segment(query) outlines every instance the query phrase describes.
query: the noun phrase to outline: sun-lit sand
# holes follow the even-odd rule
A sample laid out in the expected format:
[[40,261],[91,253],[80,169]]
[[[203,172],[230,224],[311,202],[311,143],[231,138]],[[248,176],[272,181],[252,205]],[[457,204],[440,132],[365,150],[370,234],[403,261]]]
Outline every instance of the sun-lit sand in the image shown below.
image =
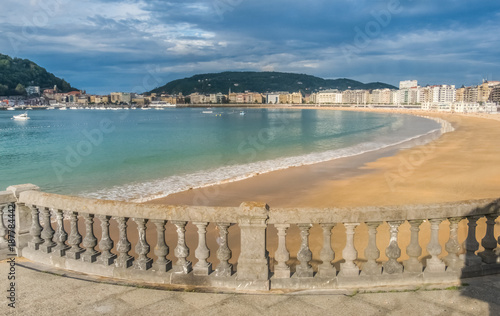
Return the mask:
[[[469,116],[456,114],[424,113],[420,111],[416,114],[440,117],[450,122],[456,128],[454,132],[445,134],[428,144],[398,151],[394,149],[351,157],[313,165],[286,169],[256,176],[252,178],[222,185],[190,190],[149,202],[151,203],[201,205],[229,205],[236,206],[245,201],[255,201],[266,202],[272,207],[316,207],[378,205],[389,205],[431,203],[484,198],[500,197],[500,117],[495,115]],[[495,119],[487,119],[483,117],[492,117]]]
[[[226,205],[237,206],[243,201],[264,201],[271,207],[344,207],[368,205],[387,205],[420,204],[500,197],[500,115],[469,115],[415,111],[415,114],[439,117],[451,123],[455,130],[427,144],[399,150],[394,148],[329,162],[277,171],[236,182],[178,193],[148,203],[203,205]],[[338,225],[333,229],[332,246],[336,253],[336,262],[341,259],[341,253],[346,241],[343,225]],[[313,264],[317,262],[322,244],[321,228],[315,226],[311,229],[310,244],[313,255]],[[366,225],[362,224],[356,229],[355,244],[360,258],[364,258],[362,250],[366,247],[367,235]],[[287,246],[293,259],[299,249],[300,239],[297,228],[292,226],[287,237]],[[384,224],[378,228],[377,243],[381,253],[380,259],[385,260],[384,248],[388,246],[388,225]],[[407,258],[405,249],[409,243],[409,223],[400,226],[399,241],[403,260]],[[425,257],[429,237],[429,222],[421,226],[422,231],[420,242]],[[272,258],[277,245],[276,231],[271,227],[268,231],[269,252]],[[448,239],[449,227],[445,220],[440,227],[440,240],[443,245]],[[459,241],[463,242],[466,235],[466,219],[459,224]],[[195,246],[198,239],[193,228],[188,236],[188,242]],[[484,218],[479,223],[477,234],[479,241],[484,235]],[[239,253],[238,241],[230,244],[234,257]],[[210,260],[217,261],[212,254]]]

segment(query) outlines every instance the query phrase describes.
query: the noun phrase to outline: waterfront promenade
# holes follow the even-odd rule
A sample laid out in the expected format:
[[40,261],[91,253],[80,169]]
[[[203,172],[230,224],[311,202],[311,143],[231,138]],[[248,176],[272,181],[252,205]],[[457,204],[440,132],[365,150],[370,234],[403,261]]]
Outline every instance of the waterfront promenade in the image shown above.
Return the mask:
[[[16,309],[8,308],[5,294],[0,297],[0,315],[145,315],[150,314],[193,315],[326,315],[422,315],[500,315],[500,275],[476,278],[470,278],[465,281],[468,285],[457,288],[438,290],[426,290],[377,293],[333,292],[323,291],[282,294],[264,294],[200,293],[181,291],[170,291],[118,284],[111,279],[93,278],[71,272],[51,269],[47,272],[40,272],[23,266],[33,266],[23,258],[16,258],[20,264],[16,266],[17,296]],[[0,262],[0,274],[2,278],[2,292],[6,294],[8,265],[5,260]],[[63,277],[55,273],[64,273]]]

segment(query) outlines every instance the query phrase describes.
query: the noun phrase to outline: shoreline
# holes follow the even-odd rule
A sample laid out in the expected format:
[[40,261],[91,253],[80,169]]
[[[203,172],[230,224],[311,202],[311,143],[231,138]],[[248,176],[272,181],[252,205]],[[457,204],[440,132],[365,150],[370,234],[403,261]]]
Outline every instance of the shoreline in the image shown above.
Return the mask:
[[[156,200],[164,199],[172,195],[190,191],[191,190],[201,190],[215,186],[220,186],[250,179],[254,177],[279,171],[285,171],[292,168],[297,168],[334,161],[341,159],[355,159],[354,157],[366,155],[372,155],[377,157],[382,156],[386,151],[401,147],[405,148],[409,146],[408,144],[425,144],[439,137],[443,134],[454,130],[452,126],[446,121],[431,117],[419,116],[423,118],[433,120],[440,124],[442,128],[431,130],[423,134],[417,135],[404,140],[374,148],[369,148],[357,153],[345,153],[335,157],[317,161],[309,162],[302,162],[299,164],[295,164],[284,166],[280,166],[270,170],[257,171],[243,175],[239,175],[235,177],[221,180],[215,183],[208,183],[190,187],[176,192],[168,193],[158,193],[145,197],[137,198],[130,201],[137,203],[147,203]],[[370,143],[361,143],[353,146],[324,152],[324,154],[334,151],[339,152],[352,149]],[[313,153],[288,158],[296,158],[314,155]],[[283,158],[266,161],[271,162],[277,160],[282,160]],[[220,167],[216,171],[227,167]],[[258,164],[263,162],[255,162]]]
[[[434,154],[442,147],[443,137],[445,143],[444,148],[449,147],[448,138],[445,134],[425,145],[418,144],[414,147],[402,146],[396,149],[385,150],[377,154],[369,153],[317,163],[313,165],[299,166],[258,175],[244,180],[180,192],[158,199],[146,202],[156,204],[215,205],[226,206],[236,206],[245,201],[255,201],[264,202],[276,207],[290,207],[297,206],[308,207],[357,206],[374,204],[369,200],[360,198],[345,197],[354,194],[348,192],[344,189],[338,191],[340,182],[348,187],[354,178],[369,192],[388,195],[388,199],[376,203],[381,205],[398,204],[406,204],[406,198],[395,199],[394,195],[403,194],[400,187],[411,182],[411,175],[405,174],[399,175],[401,170],[385,171],[386,175],[380,173],[382,167],[390,167],[384,160],[396,159],[392,166],[401,169],[401,162],[404,157],[404,152],[410,151],[424,156],[423,160],[429,162]],[[425,116],[429,118],[449,120],[451,125],[459,129],[459,137],[451,137],[456,140],[462,138],[463,127],[473,127],[477,125],[481,128],[498,124],[489,119],[485,125],[476,121],[484,121],[485,115],[466,115],[407,110],[352,108],[323,108],[327,110],[340,110],[386,112]],[[409,198],[412,203],[453,201],[457,199],[446,196],[441,198]],[[359,179],[370,174],[377,174],[377,186],[386,188],[375,190]],[[420,161],[418,166],[402,166],[412,173],[418,169],[424,169],[430,165],[420,166]],[[497,196],[485,196],[481,193],[480,198],[493,198]],[[491,114],[487,118],[500,119]],[[497,127],[491,130],[495,135]],[[488,165],[495,164],[491,160]],[[311,108],[309,107],[293,107],[297,108]],[[336,193],[332,195],[333,188]],[[334,196],[336,201],[331,201]],[[493,137],[491,141],[496,142]]]

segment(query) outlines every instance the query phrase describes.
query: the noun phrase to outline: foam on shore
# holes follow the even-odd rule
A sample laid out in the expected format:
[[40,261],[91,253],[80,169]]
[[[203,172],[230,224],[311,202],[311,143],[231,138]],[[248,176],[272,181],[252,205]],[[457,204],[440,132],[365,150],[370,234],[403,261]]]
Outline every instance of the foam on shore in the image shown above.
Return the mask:
[[349,147],[316,153],[312,153],[298,156],[281,158],[245,164],[226,166],[210,170],[206,170],[190,174],[178,175],[152,181],[115,186],[110,188],[88,193],[80,194],[86,197],[110,200],[122,200],[141,203],[166,197],[172,194],[194,189],[238,181],[250,178],[260,174],[301,166],[314,164],[376,151],[389,147],[396,146],[406,143],[411,144],[410,146],[423,145],[439,137],[443,134],[455,130],[449,122],[440,118],[420,116],[440,123],[441,128],[432,130],[426,133],[395,142],[390,143],[366,142]]

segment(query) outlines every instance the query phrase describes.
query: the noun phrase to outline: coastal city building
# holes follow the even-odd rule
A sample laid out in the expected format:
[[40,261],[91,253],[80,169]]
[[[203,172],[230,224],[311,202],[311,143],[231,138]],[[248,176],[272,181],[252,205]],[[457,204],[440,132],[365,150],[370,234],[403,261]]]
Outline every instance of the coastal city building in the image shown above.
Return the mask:
[[[457,89],[454,85],[435,85],[419,86],[417,80],[405,80],[399,82],[399,89],[374,89],[370,90],[350,89],[343,90],[337,89],[325,89],[304,93],[304,91],[278,91],[265,93],[249,91],[242,92],[214,93],[207,94],[196,92],[186,96],[181,93],[175,94],[139,94],[123,92],[113,92],[108,95],[96,95],[88,94],[84,91],[61,92],[56,86],[47,89],[36,86],[28,86],[25,92],[32,98],[24,104],[41,105],[49,105],[75,107],[85,107],[92,105],[136,106],[146,107],[155,102],[170,104],[259,104],[284,104],[297,105],[305,103],[320,106],[336,105],[343,106],[386,107],[397,107],[438,111],[459,112],[463,113],[478,112],[496,113],[500,105],[500,81],[491,81],[483,80],[479,85],[463,86]],[[4,97],[6,101],[2,101],[1,107],[7,107],[7,102],[18,104],[20,101]]]

